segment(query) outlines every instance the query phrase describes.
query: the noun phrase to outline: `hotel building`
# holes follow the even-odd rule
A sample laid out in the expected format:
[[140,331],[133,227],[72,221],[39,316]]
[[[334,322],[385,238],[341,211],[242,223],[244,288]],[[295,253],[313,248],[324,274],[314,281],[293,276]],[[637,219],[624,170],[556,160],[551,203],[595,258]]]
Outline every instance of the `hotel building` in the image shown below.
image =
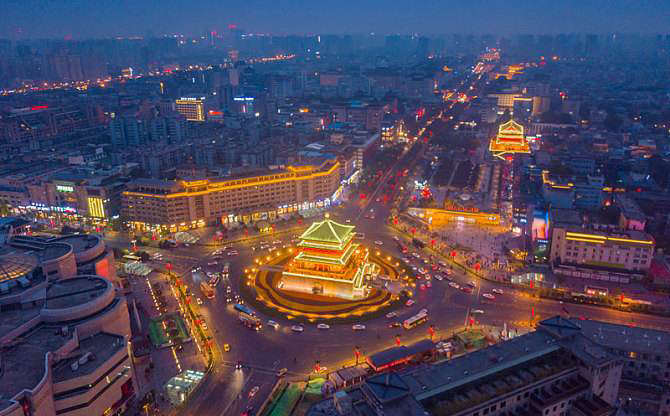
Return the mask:
[[627,283],[631,279],[640,279],[644,277],[651,263],[654,252],[655,242],[651,236],[641,231],[633,230],[621,230],[616,232],[592,230],[588,229],[555,227],[552,232],[552,236],[550,260],[555,272],[572,276]]
[[121,214],[128,227],[139,230],[168,231],[173,232],[183,229],[194,228],[206,225],[248,223],[273,220],[296,213],[327,207],[339,198],[340,191],[340,163],[334,159],[328,159],[319,165],[291,166],[257,175],[186,181],[169,181],[142,179],[130,182],[122,196]]

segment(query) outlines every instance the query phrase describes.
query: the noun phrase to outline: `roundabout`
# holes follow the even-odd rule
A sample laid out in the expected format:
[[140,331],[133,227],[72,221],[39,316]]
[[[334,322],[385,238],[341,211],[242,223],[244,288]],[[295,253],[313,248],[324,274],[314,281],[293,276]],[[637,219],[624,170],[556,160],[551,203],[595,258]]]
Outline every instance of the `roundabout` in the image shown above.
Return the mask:
[[305,322],[357,322],[377,316],[399,306],[404,295],[404,287],[409,281],[408,270],[400,261],[375,250],[371,250],[353,240],[353,226],[343,226],[327,219],[313,225],[300,237],[301,241],[294,247],[289,247],[255,259],[252,267],[246,270],[246,281],[243,285],[242,294],[248,302],[271,314],[279,314],[287,319]]

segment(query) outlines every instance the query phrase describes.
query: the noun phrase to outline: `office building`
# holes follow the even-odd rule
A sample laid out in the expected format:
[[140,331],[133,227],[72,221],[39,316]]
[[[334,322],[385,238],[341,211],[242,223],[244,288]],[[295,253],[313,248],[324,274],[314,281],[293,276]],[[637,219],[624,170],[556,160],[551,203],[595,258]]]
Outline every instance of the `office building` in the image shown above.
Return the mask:
[[554,227],[552,233],[550,260],[555,272],[576,277],[589,278],[628,283],[631,279],[636,280],[642,279],[650,266],[654,252],[655,244],[653,237],[641,231],[631,230],[621,230],[616,232],[575,228]]
[[140,230],[161,230],[173,232],[182,229],[194,228],[208,224],[222,224],[233,227],[241,223],[249,223],[261,221],[273,221],[280,217],[317,210],[329,206],[338,199],[341,191],[339,162],[335,159],[327,159],[318,165],[290,166],[258,174],[234,176],[222,178],[187,181],[170,181],[141,179],[130,182],[122,197],[121,216],[129,227]]

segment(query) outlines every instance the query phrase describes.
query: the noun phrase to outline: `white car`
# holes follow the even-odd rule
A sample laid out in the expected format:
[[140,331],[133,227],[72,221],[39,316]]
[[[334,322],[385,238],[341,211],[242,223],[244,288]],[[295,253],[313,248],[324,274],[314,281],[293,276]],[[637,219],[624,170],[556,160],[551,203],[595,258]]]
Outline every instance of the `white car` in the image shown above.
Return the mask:
[[470,281],[466,284],[469,286],[473,288],[477,287],[476,286],[476,283],[474,281]]
[[231,250],[233,251],[228,252],[228,256],[234,256],[238,255],[238,251],[234,250]]
[[277,329],[279,328],[279,324],[276,322],[272,320],[268,320],[266,324],[276,330]]
[[504,293],[502,289],[499,289],[495,288],[497,289],[492,289],[492,292],[499,295],[503,295]]
[[449,285],[450,286],[456,289],[460,289],[460,287],[457,283],[453,282],[450,282]]
[[482,294],[483,297],[490,300],[495,300],[495,296],[493,294],[487,293]]
[[436,273],[435,277],[437,280],[442,281],[444,279],[441,275],[437,274]]
[[362,324],[356,324],[352,325],[352,330],[357,331],[361,331],[366,329],[366,326]]
[[397,313],[395,312],[390,312],[385,315],[385,317],[390,319],[396,317],[397,315]]
[[473,309],[475,310],[471,310],[471,314],[484,314],[484,311],[480,309]]
[[303,332],[304,330],[303,326],[299,325],[293,325],[292,327],[291,325],[291,330],[295,332]]
[[317,325],[317,329],[326,330],[330,328],[329,324],[321,323]]
[[392,237],[394,241],[399,241],[400,240],[399,237],[395,236]]
[[373,242],[375,243],[375,244],[380,246],[383,245],[383,242],[379,240],[377,240]]

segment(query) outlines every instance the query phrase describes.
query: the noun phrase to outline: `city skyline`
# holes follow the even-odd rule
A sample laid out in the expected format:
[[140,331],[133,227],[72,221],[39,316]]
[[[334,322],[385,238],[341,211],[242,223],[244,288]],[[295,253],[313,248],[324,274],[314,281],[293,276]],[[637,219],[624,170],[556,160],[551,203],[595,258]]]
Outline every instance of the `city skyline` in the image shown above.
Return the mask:
[[544,0],[534,2],[522,1],[512,4],[499,0],[470,2],[429,0],[407,9],[404,4],[372,0],[360,3],[347,0],[335,3],[325,2],[310,2],[299,0],[270,2],[259,0],[237,3],[203,0],[196,5],[177,0],[162,1],[160,9],[152,0],[110,2],[97,0],[89,1],[74,0],[66,3],[56,3],[44,0],[7,1],[0,5],[0,11],[10,23],[0,28],[0,37],[18,40],[29,38],[102,38],[118,36],[159,36],[171,34],[201,34],[211,31],[221,32],[234,25],[250,33],[262,33],[282,35],[291,34],[300,35],[321,33],[336,34],[404,34],[419,33],[426,34],[459,33],[514,35],[519,34],[591,33],[663,33],[666,29],[664,18],[670,11],[670,3],[658,0],[608,2],[599,0],[584,2],[571,0],[559,3]]

